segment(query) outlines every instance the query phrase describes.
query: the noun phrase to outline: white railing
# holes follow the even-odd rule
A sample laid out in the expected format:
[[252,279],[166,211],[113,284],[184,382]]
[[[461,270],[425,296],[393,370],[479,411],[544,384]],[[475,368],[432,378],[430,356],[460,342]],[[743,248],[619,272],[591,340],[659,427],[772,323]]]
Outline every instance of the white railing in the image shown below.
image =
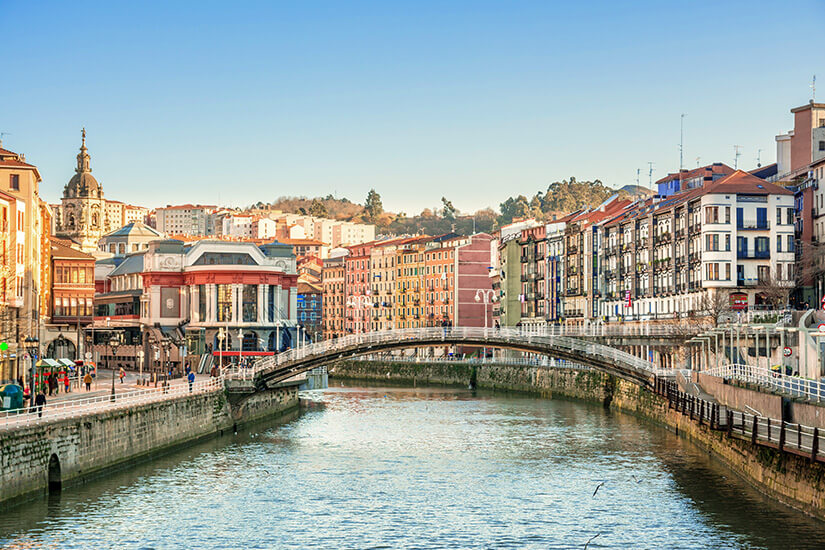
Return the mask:
[[188,382],[172,384],[155,388],[116,393],[113,401],[111,394],[85,398],[64,400],[46,404],[42,409],[42,417],[32,406],[22,409],[0,412],[0,430],[8,429],[80,416],[167,400],[195,394],[208,393],[224,389],[224,381],[222,377],[215,377],[208,380],[194,382],[190,393]]
[[463,364],[480,365],[508,365],[542,367],[576,369],[585,370],[593,368],[580,363],[561,359],[549,358],[545,355],[541,358],[502,358],[446,357],[442,356],[433,357],[400,356],[394,355],[367,355],[353,357],[352,360],[359,361],[390,362],[423,364],[430,363]]
[[[270,371],[302,360],[319,359],[353,348],[375,345],[392,344],[409,341],[411,347],[416,347],[416,342],[425,342],[429,346],[437,345],[439,340],[451,343],[473,341],[474,345],[495,347],[500,344],[518,342],[545,345],[549,351],[556,349],[603,361],[609,360],[642,374],[669,375],[673,371],[660,369],[651,362],[615,348],[571,337],[556,331],[565,327],[544,327],[545,330],[528,330],[513,327],[495,328],[467,327],[428,327],[424,328],[399,329],[355,334],[335,339],[325,340],[283,352],[257,361],[251,369],[245,369],[243,373],[231,373],[231,377],[253,377],[262,371]],[[369,353],[362,351],[358,355]]]
[[741,364],[730,364],[716,368],[712,368],[701,372],[714,376],[727,379],[732,379],[765,387],[775,391],[788,393],[795,397],[800,397],[812,400],[821,401],[825,399],[825,383],[819,381],[787,375],[764,368]]

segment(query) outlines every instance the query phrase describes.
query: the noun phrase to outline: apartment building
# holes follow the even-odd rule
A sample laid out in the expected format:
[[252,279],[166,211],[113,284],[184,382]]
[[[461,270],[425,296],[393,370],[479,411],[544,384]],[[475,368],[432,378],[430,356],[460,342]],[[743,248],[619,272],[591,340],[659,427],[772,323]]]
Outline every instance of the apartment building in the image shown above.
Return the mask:
[[25,161],[24,155],[0,148],[0,209],[2,213],[2,272],[0,276],[2,283],[0,307],[0,342],[7,343],[7,349],[0,351],[0,381],[11,380],[24,376],[30,363],[26,357],[25,338],[37,336],[43,310],[39,302],[41,295],[49,296],[49,289],[42,287],[44,280],[44,265],[48,267],[48,258],[43,258],[44,242],[47,238],[49,223],[43,216],[45,203],[40,200],[38,187],[41,179],[38,169]]
[[214,205],[201,205],[186,204],[182,205],[168,205],[163,208],[157,208],[155,212],[156,228],[159,232],[171,235],[213,235],[214,231],[211,217],[218,208]]
[[324,339],[332,339],[346,335],[345,314],[346,279],[345,256],[339,256],[323,260],[322,281],[323,294],[322,305],[322,315],[323,335]]
[[677,194],[658,202],[650,200],[635,205],[600,225],[604,245],[598,261],[604,271],[599,281],[603,294],[598,314],[605,321],[618,321],[680,318],[705,315],[712,309],[709,304],[724,300],[734,309],[770,304],[784,289],[791,290],[795,276],[794,206],[792,192],[742,171],[735,172],[704,187]]
[[367,243],[349,247],[349,253],[345,258],[346,283],[345,288],[345,312],[346,318],[345,327],[346,333],[356,333],[367,332],[371,331],[374,304],[372,293],[371,260],[371,249],[375,243]]

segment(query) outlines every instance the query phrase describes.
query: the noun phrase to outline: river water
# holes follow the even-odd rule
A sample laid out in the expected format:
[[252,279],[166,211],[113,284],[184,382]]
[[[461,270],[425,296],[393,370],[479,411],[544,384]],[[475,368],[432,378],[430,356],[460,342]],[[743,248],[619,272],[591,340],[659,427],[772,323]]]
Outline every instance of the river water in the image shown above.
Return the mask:
[[825,525],[765,499],[693,445],[645,421],[585,403],[441,388],[338,387],[307,395],[307,409],[290,417],[205,443],[104,478],[0,512],[0,547],[17,548],[534,548],[581,548],[594,536],[588,548],[822,548],[825,544]]

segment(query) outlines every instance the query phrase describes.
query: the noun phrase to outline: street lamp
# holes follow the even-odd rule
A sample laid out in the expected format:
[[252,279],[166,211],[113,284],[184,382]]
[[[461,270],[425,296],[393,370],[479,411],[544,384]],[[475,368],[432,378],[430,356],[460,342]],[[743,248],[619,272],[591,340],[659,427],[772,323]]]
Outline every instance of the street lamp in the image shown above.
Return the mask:
[[170,338],[165,338],[161,341],[161,345],[165,353],[166,359],[166,366],[164,369],[164,380],[163,385],[165,390],[168,385],[168,376],[170,360],[170,351],[172,346],[172,342]]
[[28,336],[24,340],[24,345],[30,358],[30,371],[31,375],[30,388],[30,397],[33,404],[36,385],[36,363],[39,346],[39,341],[37,337]]
[[219,367],[222,372],[223,366],[223,343],[227,335],[224,331],[224,329],[220,328],[217,334],[217,337],[219,341]]
[[117,333],[112,332],[108,343],[112,351],[112,362],[111,366],[112,372],[112,377],[111,400],[114,401],[115,399],[115,368],[114,359],[116,356],[117,350],[121,343],[121,335]]
[[[484,317],[485,339],[486,337],[488,315],[487,314],[488,306],[494,302],[496,297],[494,289],[477,289],[475,296],[475,301],[480,302],[484,304]],[[483,351],[484,356],[483,360],[487,359],[486,349],[484,346]]]

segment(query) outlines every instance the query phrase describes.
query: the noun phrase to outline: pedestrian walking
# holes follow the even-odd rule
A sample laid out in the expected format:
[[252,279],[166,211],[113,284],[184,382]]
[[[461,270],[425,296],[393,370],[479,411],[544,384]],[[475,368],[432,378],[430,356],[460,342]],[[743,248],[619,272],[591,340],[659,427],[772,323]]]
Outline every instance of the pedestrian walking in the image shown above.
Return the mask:
[[119,373],[120,383],[123,384],[126,374],[123,368],[121,366]]
[[48,376],[47,381],[48,391],[49,391],[48,395],[51,396],[56,392],[57,386],[56,374],[53,372]]
[[190,369],[190,371],[187,377],[189,385],[189,392],[191,393],[193,390],[193,386],[195,379],[195,374]]
[[68,373],[64,373],[63,381],[64,385],[64,389],[65,393],[69,393],[70,389],[70,382],[69,378]]
[[38,417],[42,417],[43,409],[46,403],[46,397],[45,392],[41,391],[36,394],[34,403],[36,412],[38,413]]
[[91,373],[87,372],[84,377],[83,379],[84,383],[86,386],[86,390],[89,391],[91,390],[92,378]]

